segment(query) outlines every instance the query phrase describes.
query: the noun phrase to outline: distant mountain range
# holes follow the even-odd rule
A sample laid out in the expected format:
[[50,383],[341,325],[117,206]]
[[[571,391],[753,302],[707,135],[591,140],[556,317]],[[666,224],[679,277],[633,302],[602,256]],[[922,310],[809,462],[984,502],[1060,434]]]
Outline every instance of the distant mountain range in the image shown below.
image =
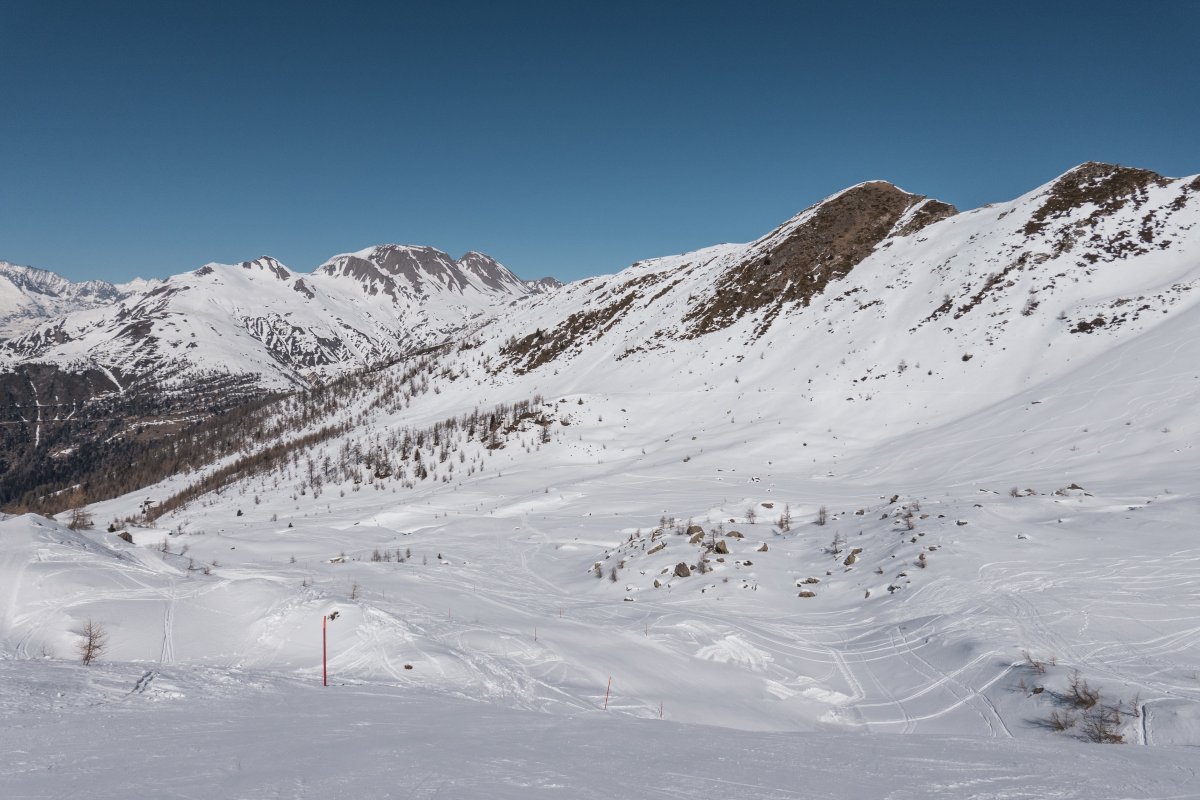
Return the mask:
[[7,265],[0,272],[0,308],[13,309],[0,320],[11,337],[0,344],[0,369],[26,363],[52,364],[72,372],[95,368],[111,376],[114,390],[149,373],[160,378],[212,371],[251,376],[264,388],[277,389],[310,385],[350,369],[366,367],[446,339],[508,303],[559,286],[553,279],[525,283],[493,258],[471,251],[457,261],[435,248],[385,245],[334,257],[310,274],[295,273],[268,256],[234,265],[210,264],[163,281],[145,281],[116,286],[99,281],[72,283],[49,272]]
[[0,340],[17,335],[47,320],[64,316],[75,311],[110,305],[132,295],[152,288],[161,281],[141,280],[116,285],[100,280],[72,282],[50,271],[0,261]]

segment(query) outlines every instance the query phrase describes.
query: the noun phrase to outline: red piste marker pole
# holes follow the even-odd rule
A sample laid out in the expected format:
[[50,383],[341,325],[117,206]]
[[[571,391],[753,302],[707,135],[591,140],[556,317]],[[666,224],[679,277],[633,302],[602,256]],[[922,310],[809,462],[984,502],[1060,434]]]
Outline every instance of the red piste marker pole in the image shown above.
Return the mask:
[[323,615],[322,632],[323,667],[323,686],[327,687],[328,683],[327,678],[327,632],[326,634],[328,615]]
[[603,710],[606,710],[611,690],[612,679],[611,675],[608,681],[608,685],[606,690],[606,694],[604,702]]

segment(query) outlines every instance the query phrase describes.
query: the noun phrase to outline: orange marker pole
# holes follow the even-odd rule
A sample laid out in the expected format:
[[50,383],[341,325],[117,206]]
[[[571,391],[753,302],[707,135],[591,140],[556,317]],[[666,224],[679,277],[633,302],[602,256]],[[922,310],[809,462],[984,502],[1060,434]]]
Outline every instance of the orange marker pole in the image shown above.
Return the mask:
[[328,686],[327,675],[327,632],[326,634],[328,616],[323,616],[322,633],[323,665],[323,685]]
[[612,681],[612,677],[610,675],[608,682],[608,686],[607,686],[603,709],[606,710],[610,694]]

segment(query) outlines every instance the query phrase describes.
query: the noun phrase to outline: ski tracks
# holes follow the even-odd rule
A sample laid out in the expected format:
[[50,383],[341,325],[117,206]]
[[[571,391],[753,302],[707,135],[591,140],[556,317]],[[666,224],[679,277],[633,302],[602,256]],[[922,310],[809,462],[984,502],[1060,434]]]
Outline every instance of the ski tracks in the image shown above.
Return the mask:
[[176,601],[176,593],[173,585],[166,598],[163,623],[163,639],[159,659],[161,665],[175,664],[174,629],[174,616]]

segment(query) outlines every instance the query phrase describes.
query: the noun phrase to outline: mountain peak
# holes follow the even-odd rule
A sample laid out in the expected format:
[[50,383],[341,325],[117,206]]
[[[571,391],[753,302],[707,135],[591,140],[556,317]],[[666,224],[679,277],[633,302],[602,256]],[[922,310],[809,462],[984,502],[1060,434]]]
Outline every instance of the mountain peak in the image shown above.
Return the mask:
[[287,267],[277,260],[270,256],[265,255],[251,261],[240,262],[239,266],[243,269],[248,270],[256,270],[268,272],[281,280],[290,280],[292,277],[292,273]]
[[454,261],[445,253],[433,247],[395,244],[383,244],[366,248],[357,252],[335,256],[317,269],[317,273],[352,277],[365,282],[385,282],[403,279],[413,291],[424,292],[429,281],[442,286],[454,283]]
[[523,294],[527,293],[527,288],[521,280],[499,262],[493,258],[477,251],[468,251],[455,263],[458,267],[469,275],[474,276],[485,286],[497,292]]
[[334,257],[316,269],[315,274],[352,278],[360,282],[372,294],[381,292],[395,296],[397,292],[419,297],[447,293],[457,296],[475,295],[481,298],[494,297],[520,297],[540,290],[521,280],[497,260],[479,251],[469,251],[457,260],[437,248],[417,245],[385,244]]
[[1116,175],[1139,176],[1150,181],[1164,179],[1160,174],[1143,168],[1129,167],[1115,163],[1094,161],[1086,161],[1068,170],[1053,182],[1057,183],[1069,178],[1076,180],[1094,180]]
[[686,318],[694,335],[715,331],[734,323],[746,314],[765,310],[770,318],[788,303],[807,305],[832,280],[843,277],[889,236],[908,235],[927,225],[956,213],[953,206],[902,190],[887,181],[867,181],[845,189],[809,207],[751,245],[746,258],[725,272],[718,282],[712,303],[696,307]]
[[257,273],[266,273],[277,279],[284,281],[291,280],[293,276],[292,271],[273,257],[264,255],[252,260],[243,261],[233,265],[210,262],[191,272],[184,274],[199,277],[203,277],[217,273],[230,274],[249,273],[253,275]]
[[1041,206],[1033,213],[1024,230],[1027,236],[1043,231],[1052,219],[1062,217],[1083,206],[1096,206],[1097,210],[1093,216],[1109,216],[1131,203],[1137,208],[1144,203],[1149,187],[1167,185],[1170,181],[1154,171],[1101,162],[1086,162],[1069,170],[1044,187]]

